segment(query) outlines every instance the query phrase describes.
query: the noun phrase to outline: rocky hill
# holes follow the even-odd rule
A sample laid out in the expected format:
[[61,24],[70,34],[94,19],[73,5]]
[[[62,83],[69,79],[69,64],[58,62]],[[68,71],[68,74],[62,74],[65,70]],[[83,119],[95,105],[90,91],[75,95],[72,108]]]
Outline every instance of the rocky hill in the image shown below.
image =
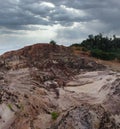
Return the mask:
[[75,55],[72,50],[68,47],[46,44],[34,44],[36,45],[28,46],[16,51],[8,52],[0,56],[0,129],[120,129],[120,77],[120,73],[114,72],[103,65],[99,64],[92,60],[84,57]]

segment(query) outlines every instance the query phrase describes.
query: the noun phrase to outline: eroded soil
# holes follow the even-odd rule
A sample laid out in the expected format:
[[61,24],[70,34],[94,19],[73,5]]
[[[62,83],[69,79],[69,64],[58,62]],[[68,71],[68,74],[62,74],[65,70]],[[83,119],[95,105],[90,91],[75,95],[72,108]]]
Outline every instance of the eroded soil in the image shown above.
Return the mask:
[[[28,58],[30,56],[23,56],[22,50],[19,52],[14,52],[19,54],[18,58],[15,54],[10,54],[2,56],[1,60],[0,79],[0,129],[120,129],[120,73],[111,70],[91,60],[86,60],[85,58],[77,57],[67,54],[65,49],[63,52],[63,48],[58,47],[59,53],[54,53],[48,57],[43,58],[44,52],[39,59],[38,53],[32,54],[33,58],[32,59]],[[30,47],[30,51],[27,47],[27,52],[29,51],[32,53],[34,49]],[[64,56],[60,54],[62,49]],[[20,55],[21,52],[22,54],[22,58]],[[55,116],[53,116],[53,111],[54,113]]]

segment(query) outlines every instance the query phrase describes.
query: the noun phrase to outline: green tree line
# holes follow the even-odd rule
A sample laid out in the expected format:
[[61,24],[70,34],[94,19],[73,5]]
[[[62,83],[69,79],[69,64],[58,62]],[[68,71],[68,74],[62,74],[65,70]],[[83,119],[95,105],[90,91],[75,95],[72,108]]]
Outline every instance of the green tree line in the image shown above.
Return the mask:
[[95,35],[89,35],[87,39],[82,41],[82,43],[76,44],[78,43],[71,45],[77,47],[82,47],[84,51],[85,50],[90,51],[91,55],[91,56],[102,59],[107,60],[112,60],[116,59],[120,60],[120,38],[117,38],[114,34],[112,38],[110,38],[106,36],[107,37],[103,36],[100,32],[100,34],[93,36]]

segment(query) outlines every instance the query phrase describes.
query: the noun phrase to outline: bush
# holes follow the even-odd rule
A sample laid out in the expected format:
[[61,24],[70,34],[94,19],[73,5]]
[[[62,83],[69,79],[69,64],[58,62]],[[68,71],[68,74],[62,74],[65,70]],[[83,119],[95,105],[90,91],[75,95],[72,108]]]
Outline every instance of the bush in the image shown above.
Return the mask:
[[97,49],[93,49],[92,51],[91,49],[91,56],[101,59],[106,60],[111,60],[115,59],[116,55],[116,54],[108,52],[105,52],[101,50]]
[[56,43],[53,39],[52,41],[51,39],[50,44],[55,45],[56,45]]
[[52,112],[51,115],[52,119],[55,120],[58,118],[59,114],[60,113],[54,112]]

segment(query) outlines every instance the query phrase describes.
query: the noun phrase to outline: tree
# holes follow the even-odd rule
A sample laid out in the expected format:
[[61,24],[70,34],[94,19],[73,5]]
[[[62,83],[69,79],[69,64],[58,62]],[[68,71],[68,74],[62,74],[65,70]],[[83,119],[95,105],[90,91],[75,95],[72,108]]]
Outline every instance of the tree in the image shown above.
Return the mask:
[[[82,41],[82,43],[80,44],[75,45],[78,47],[78,46],[83,48],[83,50],[85,49],[91,52],[91,55],[98,58],[106,60],[112,60],[116,58],[116,59],[120,59],[120,38],[119,38],[114,35],[113,34],[113,38],[110,38],[106,36],[104,36],[100,33],[96,35],[95,36],[91,34],[92,35],[89,35],[87,39]],[[71,46],[74,46],[74,43],[73,45]]]
[[56,45],[56,43],[53,39],[52,41],[51,39],[50,44],[55,45]]

